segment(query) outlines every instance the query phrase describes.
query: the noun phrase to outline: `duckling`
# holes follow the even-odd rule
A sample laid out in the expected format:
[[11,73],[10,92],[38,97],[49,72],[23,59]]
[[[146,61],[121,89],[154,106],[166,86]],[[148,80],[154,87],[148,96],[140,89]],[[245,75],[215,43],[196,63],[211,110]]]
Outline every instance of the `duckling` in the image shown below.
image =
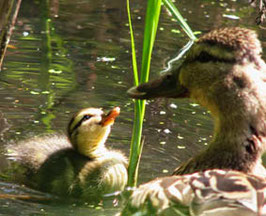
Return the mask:
[[266,66],[261,56],[262,49],[256,33],[252,30],[235,27],[214,30],[200,37],[191,48],[182,64],[172,72],[168,73],[153,81],[132,88],[128,90],[128,94],[133,98],[140,99],[148,99],[160,97],[177,98],[190,98],[210,110],[213,117],[215,126],[213,138],[207,148],[198,154],[182,164],[174,171],[175,175],[189,174],[210,169],[228,169],[240,171],[249,174],[266,177],[266,170],[261,162],[261,158],[266,146]]
[[111,193],[116,191],[123,190],[127,182],[127,158],[119,151],[107,149],[105,144],[115,119],[119,115],[120,111],[118,106],[105,115],[101,109],[93,108],[89,108],[83,109],[73,116],[69,123],[67,130],[68,137],[61,135],[51,135],[35,138],[29,140],[23,141],[17,145],[9,145],[9,150],[8,157],[20,163],[26,167],[26,178],[24,183],[42,191],[49,192],[62,196],[70,196],[92,200],[97,200],[107,193]]
[[221,170],[215,169],[179,176],[171,176],[158,178],[148,183],[142,185],[133,192],[127,205],[124,209],[121,215],[125,216],[132,215],[165,215],[173,215],[210,216],[266,216],[266,180],[257,176],[245,174],[241,172],[229,170]]

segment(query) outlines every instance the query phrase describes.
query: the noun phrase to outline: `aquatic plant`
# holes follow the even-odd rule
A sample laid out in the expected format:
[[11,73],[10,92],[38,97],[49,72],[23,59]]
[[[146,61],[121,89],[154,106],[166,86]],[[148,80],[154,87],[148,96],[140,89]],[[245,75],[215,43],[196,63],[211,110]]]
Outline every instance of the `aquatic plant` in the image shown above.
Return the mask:
[[[133,27],[131,20],[130,7],[129,0],[127,0],[127,8],[129,24],[130,33],[131,37],[132,59],[132,63],[134,78],[134,84],[137,85],[148,81],[149,77],[150,66],[153,47],[156,36],[157,28],[161,10],[162,1],[163,3],[169,11],[176,19],[182,28],[184,30],[191,40],[195,40],[196,38],[191,30],[177,9],[171,1],[171,0],[148,0],[147,5],[145,21],[144,35],[143,40],[143,48],[141,65],[140,78],[139,77],[135,47]],[[128,186],[135,186],[137,183],[139,162],[140,160],[143,144],[144,142],[141,138],[142,130],[143,126],[143,122],[145,111],[145,100],[135,100],[134,105],[134,120],[130,151],[130,158],[128,172],[129,177],[128,182]]]

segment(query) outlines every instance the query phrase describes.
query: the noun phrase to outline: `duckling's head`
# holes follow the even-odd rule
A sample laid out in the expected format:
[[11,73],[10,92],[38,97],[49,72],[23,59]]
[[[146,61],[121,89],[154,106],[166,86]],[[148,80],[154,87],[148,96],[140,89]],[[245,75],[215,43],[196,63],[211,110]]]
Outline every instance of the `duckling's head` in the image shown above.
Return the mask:
[[251,30],[237,27],[232,28],[223,28],[212,31],[202,36],[192,47],[181,66],[173,71],[162,76],[158,79],[149,82],[129,89],[128,93],[131,97],[141,99],[147,99],[159,97],[165,97],[176,98],[189,97],[193,99],[210,110],[214,116],[231,114],[232,111],[237,110],[241,113],[241,106],[251,110],[253,109],[257,110],[259,105],[263,104],[266,111],[266,101],[263,99],[266,95],[266,69],[265,64],[260,55],[262,50],[260,42],[255,32]]
[[107,114],[104,114],[103,110],[96,108],[87,108],[81,110],[73,116],[68,126],[67,130],[69,139],[73,147],[80,153],[91,158],[94,158],[104,153],[105,151],[105,147],[104,145],[115,119],[120,113],[120,108],[117,106]]

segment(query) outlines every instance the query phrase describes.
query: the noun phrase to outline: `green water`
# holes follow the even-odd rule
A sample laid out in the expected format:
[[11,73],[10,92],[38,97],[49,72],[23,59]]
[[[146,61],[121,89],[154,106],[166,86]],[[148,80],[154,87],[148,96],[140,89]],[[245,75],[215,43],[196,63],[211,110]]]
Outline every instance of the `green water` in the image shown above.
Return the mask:
[[[0,100],[1,144],[2,148],[7,143],[40,134],[65,130],[66,125],[72,114],[81,108],[88,107],[101,107],[107,109],[117,106],[121,106],[121,114],[114,125],[111,136],[108,140],[108,146],[121,149],[128,155],[132,128],[133,108],[132,100],[127,97],[126,91],[133,83],[131,64],[129,33],[127,23],[126,0],[101,1],[83,0],[54,0],[49,4],[45,1],[37,1],[23,0],[18,19],[10,43],[14,47],[8,49],[2,70],[0,74]],[[139,183],[144,182],[156,177],[171,174],[172,170],[180,163],[205,147],[212,134],[212,121],[206,110],[187,100],[160,100],[149,102],[147,108],[144,126],[145,145],[140,166]],[[194,31],[205,32],[211,29],[226,26],[238,26],[256,29],[265,48],[266,31],[255,26],[256,10],[248,5],[246,1],[225,0],[221,1],[190,1],[180,0],[175,3]],[[0,199],[0,215],[114,215],[119,209],[109,200],[96,207],[86,203],[78,204],[74,201],[46,203],[5,199]],[[173,58],[188,39],[175,22],[163,8],[160,21],[158,34],[152,59],[151,76],[154,77],[167,68],[167,62]],[[143,1],[131,1],[135,37],[137,42],[138,55],[141,53],[145,8]],[[27,193],[34,194],[35,192],[16,185],[3,183],[0,187],[0,193],[13,194]],[[4,156],[0,155],[1,165],[0,169],[5,169],[8,164]]]

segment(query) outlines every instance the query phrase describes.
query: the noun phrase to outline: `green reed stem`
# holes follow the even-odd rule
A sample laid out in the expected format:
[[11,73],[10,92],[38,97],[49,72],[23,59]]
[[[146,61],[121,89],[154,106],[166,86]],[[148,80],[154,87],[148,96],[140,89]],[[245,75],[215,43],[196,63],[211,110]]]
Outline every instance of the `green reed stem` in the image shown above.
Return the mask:
[[132,62],[134,78],[134,84],[137,86],[139,82],[138,73],[137,64],[136,53],[135,46],[134,35],[133,28],[132,24],[131,19],[130,7],[129,0],[127,0],[127,11],[129,24],[130,34],[131,42],[132,58]]
[[[135,85],[142,83],[147,82],[149,78],[150,65],[152,52],[157,30],[161,7],[162,0],[148,0],[145,21],[145,26],[143,44],[143,49],[141,66],[140,81],[139,79],[137,65],[135,46],[133,29],[131,20],[129,0],[127,0],[127,9],[131,39],[132,57],[133,72],[134,76],[134,81]],[[144,141],[141,142],[141,136],[142,132],[143,122],[145,111],[145,100],[135,100],[134,109],[134,119],[132,139],[131,138],[130,157],[128,171],[129,178],[128,183],[129,186],[136,186],[138,177],[138,171],[141,154]],[[172,0],[163,0],[164,4],[170,12],[178,21],[181,26],[191,39],[195,40],[196,38],[184,19],[171,1]]]
[[[140,83],[147,82],[148,80],[150,67],[151,57],[153,46],[155,40],[158,23],[160,14],[161,4],[161,0],[148,0],[145,22],[142,59],[140,79]],[[145,101],[135,100],[135,111],[134,118],[133,133],[131,141],[130,158],[129,166],[128,171],[129,175],[128,186],[135,186],[137,183],[139,162],[143,146],[143,142],[141,142],[141,138],[143,122],[145,110]],[[139,81],[137,67],[135,47],[134,39],[133,30],[130,13],[129,0],[127,0],[127,9],[129,21],[129,25],[131,37],[132,59],[134,78],[135,85],[138,85]]]

